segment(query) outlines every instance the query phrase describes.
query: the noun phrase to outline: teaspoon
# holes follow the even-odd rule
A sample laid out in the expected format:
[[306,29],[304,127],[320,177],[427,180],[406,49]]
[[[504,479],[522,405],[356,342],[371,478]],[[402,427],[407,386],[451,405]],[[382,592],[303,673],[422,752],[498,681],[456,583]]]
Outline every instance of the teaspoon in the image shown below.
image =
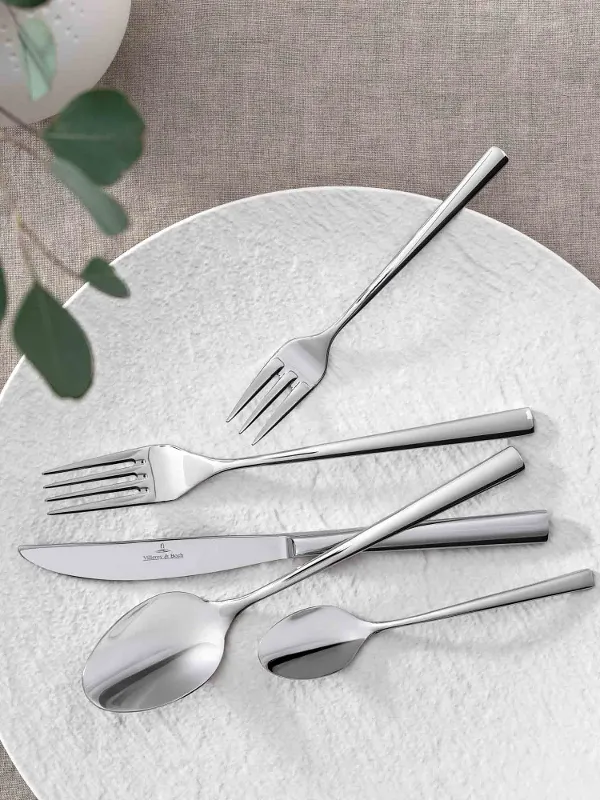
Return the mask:
[[277,676],[299,680],[319,678],[338,672],[350,664],[365,642],[374,634],[387,630],[425,623],[589,588],[594,586],[594,574],[592,570],[584,569],[530,585],[486,596],[402,619],[376,623],[361,619],[342,609],[331,606],[312,607],[295,612],[274,625],[261,640],[258,650],[259,659],[263,667]]
[[416,501],[347,540],[339,543],[293,571],[242,597],[218,601],[208,601],[188,592],[170,592],[154,596],[129,611],[109,629],[93,650],[84,669],[82,683],[87,697],[102,709],[117,712],[150,710],[181,699],[207,682],[218,667],[223,655],[227,632],[233,621],[247,607],[359,552],[380,541],[451,507],[509,478],[524,469],[524,463],[516,448],[509,447]]

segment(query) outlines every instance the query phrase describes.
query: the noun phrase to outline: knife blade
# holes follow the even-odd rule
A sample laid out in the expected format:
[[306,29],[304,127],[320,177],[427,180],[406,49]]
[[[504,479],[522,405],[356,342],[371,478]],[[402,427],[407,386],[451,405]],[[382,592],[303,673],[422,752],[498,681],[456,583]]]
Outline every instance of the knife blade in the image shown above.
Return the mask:
[[[27,561],[52,572],[80,578],[119,581],[147,580],[201,575],[300,556],[312,556],[357,533],[357,529],[289,534],[225,535],[126,541],[23,545],[17,549]],[[371,550],[399,550],[508,544],[521,544],[547,541],[549,533],[548,513],[544,511],[528,511],[517,513],[428,521],[377,544]]]
[[[357,529],[289,534],[226,535],[92,543],[75,543],[20,546],[18,551],[28,561],[47,570],[75,577],[104,580],[130,581],[201,575],[299,556],[311,556],[323,551],[354,534]],[[381,542],[372,549],[381,550],[398,550],[525,543],[546,541],[550,532],[547,511],[530,511],[517,513],[430,521]]]

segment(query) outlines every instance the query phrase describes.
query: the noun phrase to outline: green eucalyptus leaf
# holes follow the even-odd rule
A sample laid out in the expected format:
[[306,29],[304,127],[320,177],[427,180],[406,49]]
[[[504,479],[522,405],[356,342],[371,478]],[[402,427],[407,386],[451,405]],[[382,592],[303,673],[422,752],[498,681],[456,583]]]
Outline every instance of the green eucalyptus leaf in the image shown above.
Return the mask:
[[7,5],[15,6],[21,8],[34,8],[49,2],[49,0],[1,0]]
[[54,158],[51,165],[51,170],[56,179],[69,188],[88,210],[100,229],[107,235],[115,235],[123,231],[127,226],[127,217],[125,212],[115,199],[90,180],[88,176],[74,164],[61,158]]
[[124,95],[118,91],[103,89],[94,89],[80,95],[64,108],[58,116],[43,132],[43,138],[56,155],[78,166],[93,181],[101,186],[113,184],[141,155],[143,146],[142,139],[144,128],[143,120]]
[[93,287],[102,292],[111,296],[121,298],[126,298],[130,296],[129,290],[126,284],[117,274],[112,266],[105,260],[96,256],[90,260],[81,274],[82,278],[90,283]]
[[21,64],[26,77],[29,94],[32,100],[38,100],[50,91],[56,70],[56,49],[53,34],[49,27],[41,18],[30,18],[18,23],[18,35],[20,46]]
[[0,324],[6,312],[7,302],[7,291],[6,282],[2,265],[0,263]]
[[84,395],[92,383],[93,369],[92,355],[87,337],[77,321],[42,285],[36,282],[25,296],[14,323],[14,339],[21,352],[42,375],[55,393],[62,397],[78,398]]

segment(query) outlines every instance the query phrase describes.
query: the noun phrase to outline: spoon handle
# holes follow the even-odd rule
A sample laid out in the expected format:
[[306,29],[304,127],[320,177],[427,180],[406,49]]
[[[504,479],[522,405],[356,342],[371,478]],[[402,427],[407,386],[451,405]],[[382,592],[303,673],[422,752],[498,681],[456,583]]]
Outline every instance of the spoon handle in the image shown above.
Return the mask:
[[336,545],[290,573],[285,575],[245,596],[229,601],[237,613],[252,604],[285,589],[314,574],[354,555],[374,544],[419,522],[445,510],[511,477],[524,469],[524,462],[515,447],[508,447],[500,452],[416,501],[347,540]]
[[[394,551],[427,548],[446,548],[494,545],[523,544],[549,541],[549,516],[547,511],[538,510],[492,515],[476,516],[428,521],[386,539],[371,546],[368,551]],[[291,536],[294,557],[312,557],[329,549],[333,546],[355,534],[363,528],[355,528],[346,530],[328,531],[297,534]],[[31,547],[25,545],[18,549],[26,559]]]
[[592,588],[595,583],[594,572],[588,568],[532,584],[506,591],[474,599],[450,606],[406,618],[377,624],[377,632],[394,628],[406,627],[411,625],[439,620],[505,606],[544,598],[550,596]]

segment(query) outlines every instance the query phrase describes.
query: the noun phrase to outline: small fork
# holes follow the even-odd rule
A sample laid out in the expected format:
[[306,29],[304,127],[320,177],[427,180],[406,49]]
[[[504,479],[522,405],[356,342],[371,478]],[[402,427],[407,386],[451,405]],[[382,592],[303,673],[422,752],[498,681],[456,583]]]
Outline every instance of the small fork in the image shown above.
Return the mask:
[[[94,470],[47,484],[44,489],[56,489],[81,485],[82,488],[48,497],[47,502],[79,500],[84,501],[50,510],[51,515],[130,506],[175,500],[197,485],[222,472],[248,467],[275,465],[296,462],[494,439],[531,433],[534,429],[534,417],[530,408],[528,407],[378,434],[241,459],[217,459],[191,453],[170,445],[153,445],[75,462],[46,471],[44,475]],[[102,499],[88,500],[96,496]]]
[[486,184],[508,161],[506,154],[498,147],[491,147],[471,170],[457,187],[439,206],[398,254],[335,323],[321,333],[288,341],[269,359],[244,392],[227,418],[228,423],[237,416],[267,384],[274,381],[240,429],[240,434],[253,423],[283,394],[287,394],[264,425],[251,444],[255,444],[268,433],[288,414],[320,383],[326,372],[330,348],[334,339],[343,328]]

